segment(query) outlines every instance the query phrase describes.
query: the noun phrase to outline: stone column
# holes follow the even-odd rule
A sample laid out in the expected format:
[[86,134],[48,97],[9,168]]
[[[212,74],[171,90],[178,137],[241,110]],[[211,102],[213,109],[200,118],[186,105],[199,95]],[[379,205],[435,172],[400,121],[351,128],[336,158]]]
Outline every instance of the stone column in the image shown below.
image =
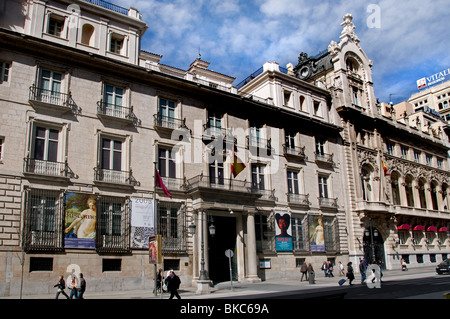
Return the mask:
[[258,262],[257,258],[256,243],[255,220],[254,214],[250,212],[247,216],[247,245],[248,267],[248,272],[246,278],[247,281],[256,282],[260,280],[257,274],[257,268]]

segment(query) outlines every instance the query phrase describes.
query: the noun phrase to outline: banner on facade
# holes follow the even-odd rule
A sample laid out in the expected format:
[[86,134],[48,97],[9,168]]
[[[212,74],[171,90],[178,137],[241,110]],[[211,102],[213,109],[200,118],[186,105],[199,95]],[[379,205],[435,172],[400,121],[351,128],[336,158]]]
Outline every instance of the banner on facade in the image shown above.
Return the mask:
[[136,198],[130,198],[130,212],[131,218],[130,222],[131,230],[131,248],[149,248],[149,236],[154,234],[154,199]]
[[96,200],[96,196],[91,194],[83,194],[70,192],[65,194],[65,206],[64,229],[64,247],[67,248],[90,249],[95,249],[96,227],[96,215],[97,209]]
[[152,264],[158,264],[162,262],[162,252],[161,235],[154,235],[150,236],[148,241],[149,253],[149,263]]
[[314,215],[310,215],[308,218],[309,231],[310,237],[310,246],[311,252],[325,252],[325,240],[324,233],[323,220],[322,216]]
[[291,214],[287,212],[275,212],[275,231],[276,251],[292,251],[293,249],[292,237],[291,220]]

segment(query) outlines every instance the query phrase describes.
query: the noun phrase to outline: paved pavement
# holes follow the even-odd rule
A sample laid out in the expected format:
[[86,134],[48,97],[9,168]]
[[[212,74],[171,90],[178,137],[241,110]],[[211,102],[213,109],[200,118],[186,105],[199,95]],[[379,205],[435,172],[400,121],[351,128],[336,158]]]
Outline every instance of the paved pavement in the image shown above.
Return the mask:
[[[182,284],[179,290],[179,293],[182,299],[211,299],[241,296],[275,292],[284,292],[292,290],[305,289],[310,289],[339,286],[338,281],[344,277],[325,278],[321,271],[316,274],[315,284],[311,284],[307,281],[300,282],[300,275],[297,280],[288,279],[274,280],[269,280],[255,283],[239,282],[233,282],[233,290],[229,281],[220,283],[211,288],[211,293],[207,294],[196,294],[197,287],[191,286],[186,287]],[[85,294],[85,299],[168,299],[169,293],[155,295],[151,290],[131,290],[127,291],[91,292],[87,291]],[[394,270],[387,270],[383,271],[383,281],[402,280],[421,278],[432,276],[436,276],[435,267],[409,269],[408,271]],[[29,295],[23,296],[23,299],[54,299],[56,294]],[[444,299],[443,292],[450,292],[450,288],[448,291],[439,292],[415,297],[416,298]],[[360,284],[360,279],[359,274],[356,274],[355,284]],[[18,299],[17,295],[0,299]],[[60,299],[65,298],[60,295]]]

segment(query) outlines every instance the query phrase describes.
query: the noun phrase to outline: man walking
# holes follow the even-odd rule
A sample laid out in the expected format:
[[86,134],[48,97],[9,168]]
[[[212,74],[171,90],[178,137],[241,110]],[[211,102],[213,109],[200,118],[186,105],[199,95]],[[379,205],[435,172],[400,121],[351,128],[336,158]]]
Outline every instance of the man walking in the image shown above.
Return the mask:
[[168,291],[170,292],[170,296],[169,299],[173,299],[174,295],[175,296],[179,299],[181,299],[181,297],[179,295],[177,290],[178,290],[181,283],[180,279],[179,278],[174,272],[172,269],[169,273],[169,275],[166,279],[166,283]]
[[362,284],[365,283],[366,277],[366,271],[367,269],[366,264],[364,260],[360,260],[359,271],[360,269],[361,277],[361,282]]

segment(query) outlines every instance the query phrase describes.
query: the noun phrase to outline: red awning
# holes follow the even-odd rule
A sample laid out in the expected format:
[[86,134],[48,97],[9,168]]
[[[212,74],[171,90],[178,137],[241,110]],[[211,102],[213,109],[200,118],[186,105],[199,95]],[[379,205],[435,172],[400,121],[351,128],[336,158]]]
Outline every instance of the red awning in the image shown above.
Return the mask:
[[418,225],[414,227],[413,230],[418,231],[424,231],[425,229],[425,227],[421,225]]
[[407,224],[403,224],[399,226],[396,228],[399,230],[410,230],[411,228],[411,226]]
[[437,230],[438,229],[434,226],[429,226],[426,230],[430,232],[436,232]]
[[446,227],[441,227],[439,230],[439,232],[448,232],[448,228]]

